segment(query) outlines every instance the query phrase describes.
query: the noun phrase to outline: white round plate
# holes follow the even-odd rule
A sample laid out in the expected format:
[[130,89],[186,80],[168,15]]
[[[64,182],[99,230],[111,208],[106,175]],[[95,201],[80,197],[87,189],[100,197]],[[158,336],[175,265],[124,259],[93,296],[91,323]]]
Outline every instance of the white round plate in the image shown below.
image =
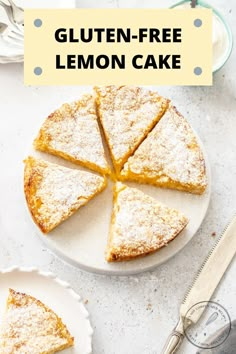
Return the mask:
[[[46,245],[60,257],[66,261],[87,271],[112,275],[128,275],[150,270],[164,262],[181,250],[192,238],[200,226],[206,214],[209,205],[211,185],[210,169],[207,157],[202,146],[204,154],[208,179],[208,187],[206,191],[203,195],[193,195],[189,193],[158,188],[153,186],[130,183],[126,184],[137,188],[169,206],[177,209],[183,212],[190,220],[187,226],[168,246],[161,249],[157,252],[131,261],[111,263],[107,263],[104,256],[109,230],[112,208],[112,201],[113,197],[112,188],[113,183],[110,181],[106,189],[92,200],[85,206],[77,211],[73,216],[56,228],[46,236],[36,227],[37,233]],[[54,162],[72,168],[83,169],[60,158],[48,154],[32,151],[31,154],[49,161]],[[198,138],[201,146],[203,145]]]
[[92,354],[92,337],[93,331],[89,319],[88,313],[81,301],[80,297],[70,288],[69,284],[57,278],[51,273],[42,272],[36,269],[30,268],[12,268],[10,269],[0,271],[0,323],[5,310],[9,288],[28,294],[38,299],[55,312],[60,317],[65,324],[75,340],[75,345],[71,348],[60,352],[63,354]]
[[0,56],[0,64],[5,64],[16,63],[20,63],[24,61],[24,56],[18,56],[10,57],[6,57]]

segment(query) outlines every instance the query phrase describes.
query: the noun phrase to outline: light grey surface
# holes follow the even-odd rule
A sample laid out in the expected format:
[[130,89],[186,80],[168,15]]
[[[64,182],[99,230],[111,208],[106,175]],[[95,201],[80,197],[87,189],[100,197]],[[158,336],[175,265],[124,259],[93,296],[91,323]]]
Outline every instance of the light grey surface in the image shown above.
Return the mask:
[[[236,57],[235,49],[230,59],[224,68],[214,76],[214,87],[160,87],[160,93],[172,98],[179,110],[185,114],[204,142],[212,166],[212,198],[207,216],[201,228],[185,249],[168,262],[159,267],[154,271],[131,277],[108,277],[95,275],[83,272],[64,263],[45,249],[40,240],[36,238],[25,214],[22,186],[23,159],[26,155],[32,139],[32,131],[38,131],[33,121],[36,115],[45,116],[61,103],[77,97],[78,87],[23,87],[23,66],[19,64],[0,66],[0,159],[1,163],[0,184],[0,269],[13,265],[35,266],[54,272],[71,283],[73,287],[84,299],[91,314],[91,319],[95,330],[94,337],[94,354],[159,354],[167,336],[177,322],[178,308],[186,291],[203,260],[226,224],[236,211],[236,72],[235,67]],[[213,298],[227,309],[232,319],[236,317],[235,295],[236,291],[236,261],[234,260]],[[213,3],[227,17],[235,36],[236,32],[235,20],[236,8],[235,0],[217,0]],[[180,353],[185,354],[196,353],[197,349],[185,341]],[[168,6],[174,1],[155,1],[156,6]],[[142,4],[153,6],[154,2],[143,2],[139,0],[138,5]],[[214,231],[217,236],[211,236]]]

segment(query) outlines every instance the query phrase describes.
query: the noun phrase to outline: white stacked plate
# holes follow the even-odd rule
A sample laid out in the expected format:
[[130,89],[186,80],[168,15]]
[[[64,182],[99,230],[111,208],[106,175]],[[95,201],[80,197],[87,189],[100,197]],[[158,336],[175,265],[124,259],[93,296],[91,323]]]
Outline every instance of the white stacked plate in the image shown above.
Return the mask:
[[[24,8],[72,8],[76,7],[76,0],[57,0],[59,1],[51,0],[15,0],[16,4]],[[23,62],[24,58],[24,49],[20,47],[14,46],[13,44],[7,43],[0,34],[0,63],[2,64],[19,62]],[[9,23],[5,14],[5,10],[0,6],[0,17],[5,21],[3,22]]]
[[18,62],[22,62],[24,58],[24,51],[23,47],[17,47],[12,44],[8,43],[0,36],[0,62],[1,64]]

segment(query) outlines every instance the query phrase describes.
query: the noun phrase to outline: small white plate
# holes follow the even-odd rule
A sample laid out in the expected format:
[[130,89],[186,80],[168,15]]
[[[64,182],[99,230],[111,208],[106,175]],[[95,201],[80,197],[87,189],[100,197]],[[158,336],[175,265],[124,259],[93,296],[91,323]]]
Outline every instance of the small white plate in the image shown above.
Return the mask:
[[[167,246],[161,249],[157,252],[131,261],[111,263],[107,263],[104,256],[108,235],[112,209],[112,187],[113,183],[110,181],[106,189],[92,200],[85,206],[77,211],[73,216],[56,228],[46,236],[36,226],[36,232],[45,244],[49,248],[66,261],[72,264],[88,271],[104,274],[115,275],[128,275],[150,270],[164,262],[181,250],[192,238],[200,226],[206,214],[208,207],[210,198],[211,182],[210,169],[207,157],[201,142],[198,138],[204,154],[208,179],[208,187],[205,193],[201,196],[178,191],[163,189],[148,185],[143,185],[132,183],[126,183],[139,189],[167,205],[183,212],[190,220],[185,230],[180,234]],[[43,159],[72,168],[83,169],[69,162],[51,155],[32,150],[30,154]]]
[[55,312],[60,317],[65,324],[75,340],[75,344],[72,348],[62,351],[63,354],[92,354],[92,337],[93,331],[89,320],[89,316],[80,298],[71,288],[69,284],[59,279],[51,273],[43,272],[33,268],[18,268],[16,267],[0,271],[0,322],[5,309],[9,288],[33,296],[41,301]]

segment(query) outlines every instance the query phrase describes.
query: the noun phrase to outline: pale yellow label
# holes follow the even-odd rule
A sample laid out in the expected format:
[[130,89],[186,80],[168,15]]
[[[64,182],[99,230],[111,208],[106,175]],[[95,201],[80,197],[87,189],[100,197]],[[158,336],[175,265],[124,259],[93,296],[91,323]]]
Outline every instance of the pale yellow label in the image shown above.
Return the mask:
[[212,85],[212,13],[210,9],[190,9],[186,10],[162,9],[31,9],[25,11],[25,85],[106,85],[110,84],[119,85]]

